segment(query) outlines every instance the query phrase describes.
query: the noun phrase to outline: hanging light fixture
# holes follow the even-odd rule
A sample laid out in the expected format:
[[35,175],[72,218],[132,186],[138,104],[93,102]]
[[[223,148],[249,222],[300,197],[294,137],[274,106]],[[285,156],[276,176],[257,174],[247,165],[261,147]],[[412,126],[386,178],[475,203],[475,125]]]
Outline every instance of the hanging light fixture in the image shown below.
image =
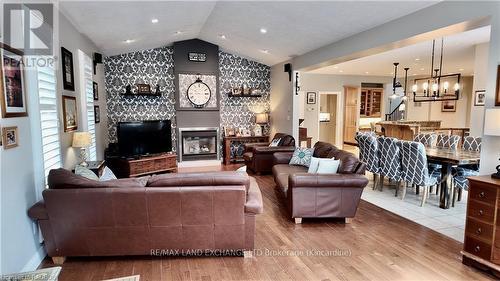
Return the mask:
[[[414,98],[414,102],[424,102],[443,101],[458,100],[460,92],[460,83],[461,73],[442,75],[443,64],[444,40],[442,37],[441,42],[440,59],[438,68],[434,68],[435,48],[435,40],[433,40],[432,48],[431,67],[431,73],[429,77],[415,79],[412,88]],[[453,89],[449,89],[451,85],[453,85]]]

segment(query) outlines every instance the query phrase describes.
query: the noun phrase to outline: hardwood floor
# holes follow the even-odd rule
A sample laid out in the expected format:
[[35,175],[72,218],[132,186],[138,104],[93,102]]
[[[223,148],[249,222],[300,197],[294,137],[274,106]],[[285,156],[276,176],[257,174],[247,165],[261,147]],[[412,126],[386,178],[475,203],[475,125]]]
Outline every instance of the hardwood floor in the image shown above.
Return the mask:
[[[272,176],[256,176],[263,194],[264,206],[264,213],[257,217],[256,236],[256,256],[250,260],[239,257],[170,257],[162,258],[140,257],[68,258],[62,267],[59,281],[76,280],[81,281],[106,279],[139,274],[141,281],[150,280],[341,280],[495,280],[491,276],[462,264],[460,252],[462,244],[452,239],[363,201],[360,205],[356,216],[350,225],[331,219],[304,219],[301,225],[296,225],[287,215],[282,200],[276,192]],[[54,264],[47,258],[40,267],[50,267]],[[323,255],[314,255],[306,250],[323,251]],[[234,169],[238,167],[233,165],[222,169]],[[333,252],[341,255],[332,256]],[[272,256],[269,251],[274,251]]]

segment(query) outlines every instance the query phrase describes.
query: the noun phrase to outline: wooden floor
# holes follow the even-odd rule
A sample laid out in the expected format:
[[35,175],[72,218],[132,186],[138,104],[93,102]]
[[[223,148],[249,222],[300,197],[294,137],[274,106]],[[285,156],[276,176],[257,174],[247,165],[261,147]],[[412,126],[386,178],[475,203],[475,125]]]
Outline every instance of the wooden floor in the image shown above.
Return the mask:
[[[75,280],[79,281],[100,280],[138,274],[141,281],[155,280],[495,280],[492,276],[466,266],[462,265],[460,252],[462,244],[452,239],[386,211],[372,204],[362,201],[352,224],[344,224],[339,221],[327,219],[320,220],[304,219],[302,225],[296,225],[288,218],[281,199],[276,192],[272,176],[257,176],[264,200],[264,214],[257,217],[256,236],[256,247],[258,256],[251,259],[245,259],[241,257],[167,257],[163,258],[141,257],[81,258],[70,258],[64,263],[59,281]],[[47,258],[39,267],[50,267],[54,264]],[[323,251],[323,256],[312,253],[306,250]],[[334,250],[340,256],[331,256]],[[271,256],[268,251],[275,251]]]

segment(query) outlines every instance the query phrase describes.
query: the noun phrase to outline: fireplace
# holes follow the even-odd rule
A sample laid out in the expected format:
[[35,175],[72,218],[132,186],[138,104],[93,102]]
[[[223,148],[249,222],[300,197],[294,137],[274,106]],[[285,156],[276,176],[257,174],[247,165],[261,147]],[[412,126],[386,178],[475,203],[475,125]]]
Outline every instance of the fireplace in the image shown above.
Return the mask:
[[219,128],[215,127],[207,127],[205,128],[179,128],[179,161],[202,160],[220,160],[219,153]]

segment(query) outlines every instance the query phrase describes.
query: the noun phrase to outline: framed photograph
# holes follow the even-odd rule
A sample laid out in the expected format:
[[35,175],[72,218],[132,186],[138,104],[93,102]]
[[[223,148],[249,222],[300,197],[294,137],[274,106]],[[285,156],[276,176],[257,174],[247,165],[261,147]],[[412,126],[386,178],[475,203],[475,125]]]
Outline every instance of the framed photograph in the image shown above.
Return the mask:
[[94,100],[98,101],[97,100],[99,99],[98,94],[98,83],[94,82],[93,83],[93,96]]
[[236,134],[235,129],[232,127],[226,127],[225,126],[224,131],[225,136],[235,136]]
[[149,84],[136,84],[137,88],[137,94],[141,95],[142,94],[151,94],[151,88]]
[[232,95],[240,95],[242,94],[242,90],[241,87],[233,87],[232,90]]
[[63,94],[63,120],[64,132],[69,132],[74,131],[78,129],[77,111],[77,107],[76,98],[71,96],[64,96]]
[[27,116],[27,104],[24,80],[24,74],[23,52],[9,47],[5,45],[0,44],[1,63],[0,70],[0,81],[1,109],[3,118],[18,117]]
[[484,106],[485,104],[485,97],[486,91],[484,90],[477,90],[479,91],[475,91],[474,104],[476,106]]
[[442,112],[456,112],[456,108],[457,102],[456,100],[449,100],[447,101],[442,101]]
[[75,89],[74,73],[73,64],[73,57],[71,52],[63,47],[61,47],[61,55],[63,79],[63,88],[66,90],[74,91]]
[[496,88],[495,105],[496,106],[500,106],[500,64],[497,69],[497,75]]
[[94,106],[94,113],[95,123],[100,123],[100,111],[99,106]]
[[316,92],[307,92],[307,94],[306,98],[307,104],[316,104]]
[[249,129],[245,128],[240,128],[239,131],[241,136],[246,137],[251,136],[251,131]]
[[15,127],[4,127],[2,130],[2,141],[4,148],[4,149],[8,149],[12,148],[17,147],[19,142],[18,137],[18,130],[17,126],[13,126]]

